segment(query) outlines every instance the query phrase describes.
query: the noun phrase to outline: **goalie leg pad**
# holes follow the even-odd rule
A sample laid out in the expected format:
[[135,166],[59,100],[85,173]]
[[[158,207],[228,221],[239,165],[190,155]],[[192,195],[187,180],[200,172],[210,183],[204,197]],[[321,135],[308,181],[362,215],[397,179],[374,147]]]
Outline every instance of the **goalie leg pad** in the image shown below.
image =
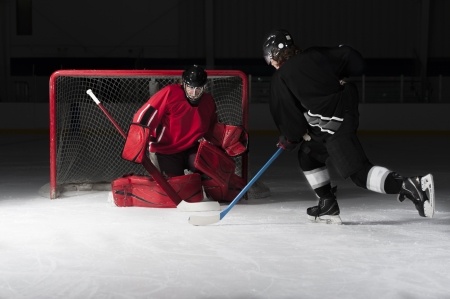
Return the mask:
[[[140,207],[163,208],[176,208],[175,204],[160,186],[150,176],[136,175],[126,175],[115,180],[111,184],[113,197],[115,205],[119,207],[128,207],[133,206]],[[168,182],[179,196],[183,200],[187,202],[199,202],[203,200],[203,194],[200,176],[197,172],[192,174],[185,175],[169,178]]]
[[200,171],[216,181],[219,186],[223,187],[227,187],[231,176],[235,170],[235,162],[221,150],[219,148],[205,140],[201,140],[194,162],[194,167]]
[[246,183],[244,179],[235,174],[233,174],[230,179],[229,183],[227,196],[225,198],[226,201],[230,202],[243,190],[246,185]]
[[235,169],[235,161],[216,146],[204,140],[201,140],[200,144],[194,164],[195,164],[195,168],[204,173],[208,178],[202,181],[206,194],[213,199],[220,202],[229,202],[233,200],[241,190],[245,187],[245,180],[234,173]]
[[245,182],[244,179],[234,174],[230,178],[227,186],[225,187],[220,186],[217,181],[212,178],[206,179],[202,181],[203,186],[206,194],[211,198],[216,201],[221,202],[232,202],[245,186]]
[[219,202],[225,202],[225,198],[227,193],[227,189],[222,186],[215,180],[211,178],[203,179],[202,183],[204,190],[207,196],[212,199]]

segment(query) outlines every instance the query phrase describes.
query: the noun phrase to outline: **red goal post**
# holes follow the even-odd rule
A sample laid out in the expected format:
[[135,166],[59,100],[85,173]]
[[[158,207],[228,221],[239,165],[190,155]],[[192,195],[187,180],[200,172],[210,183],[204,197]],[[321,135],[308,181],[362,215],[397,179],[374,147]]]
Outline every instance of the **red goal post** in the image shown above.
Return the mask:
[[[50,145],[50,170],[49,197],[53,199],[66,190],[95,189],[96,185],[108,186],[111,181],[127,173],[147,174],[143,166],[121,159],[120,155],[125,141],[85,91],[91,89],[122,129],[126,132],[134,114],[153,94],[166,85],[180,82],[183,70],[59,70],[52,74],[49,81]],[[211,93],[216,103],[219,122],[241,126],[248,131],[248,76],[237,70],[206,70],[208,77],[206,91]],[[247,181],[248,175],[248,153],[236,158],[236,173]]]

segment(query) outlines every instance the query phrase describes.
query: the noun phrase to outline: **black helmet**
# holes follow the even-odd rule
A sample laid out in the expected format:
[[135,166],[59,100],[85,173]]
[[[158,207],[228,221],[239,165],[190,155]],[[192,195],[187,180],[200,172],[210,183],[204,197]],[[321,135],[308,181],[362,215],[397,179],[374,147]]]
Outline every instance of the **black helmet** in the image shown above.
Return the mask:
[[207,82],[207,74],[204,69],[196,65],[193,65],[185,70],[182,75],[183,84],[184,83],[192,87],[200,87],[204,86]]
[[278,55],[280,50],[287,47],[293,46],[294,42],[289,32],[283,29],[278,29],[269,33],[265,40],[263,44],[263,51],[264,57],[267,63],[270,64],[270,60],[274,57]]

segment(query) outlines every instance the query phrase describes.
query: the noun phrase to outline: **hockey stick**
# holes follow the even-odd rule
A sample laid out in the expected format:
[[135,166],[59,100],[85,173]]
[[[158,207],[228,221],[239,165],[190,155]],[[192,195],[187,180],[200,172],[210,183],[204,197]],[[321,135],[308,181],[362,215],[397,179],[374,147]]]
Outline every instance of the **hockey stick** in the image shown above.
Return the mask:
[[[208,202],[189,203],[182,200],[169,183],[163,177],[158,169],[154,165],[147,156],[144,156],[143,162],[142,164],[147,171],[166,193],[169,197],[177,206],[177,208],[183,211],[206,211],[213,210],[215,211],[220,210],[220,204],[214,201]],[[126,139],[127,135],[106,109],[100,101],[94,94],[90,88],[86,92],[93,100],[106,116],[122,136]]]
[[198,226],[202,226],[212,224],[222,220],[233,207],[244,195],[259,178],[266,170],[272,163],[281,153],[284,150],[280,147],[273,155],[257,173],[239,193],[227,207],[217,215],[194,215],[189,217],[188,222],[193,225]]

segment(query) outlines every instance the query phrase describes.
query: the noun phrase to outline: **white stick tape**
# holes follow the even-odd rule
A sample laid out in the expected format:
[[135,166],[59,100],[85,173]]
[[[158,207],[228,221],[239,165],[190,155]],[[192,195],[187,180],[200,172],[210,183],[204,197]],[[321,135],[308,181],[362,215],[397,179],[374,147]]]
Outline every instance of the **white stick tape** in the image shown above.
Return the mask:
[[98,106],[101,103],[92,91],[91,89],[88,89],[86,92],[94,101]]

